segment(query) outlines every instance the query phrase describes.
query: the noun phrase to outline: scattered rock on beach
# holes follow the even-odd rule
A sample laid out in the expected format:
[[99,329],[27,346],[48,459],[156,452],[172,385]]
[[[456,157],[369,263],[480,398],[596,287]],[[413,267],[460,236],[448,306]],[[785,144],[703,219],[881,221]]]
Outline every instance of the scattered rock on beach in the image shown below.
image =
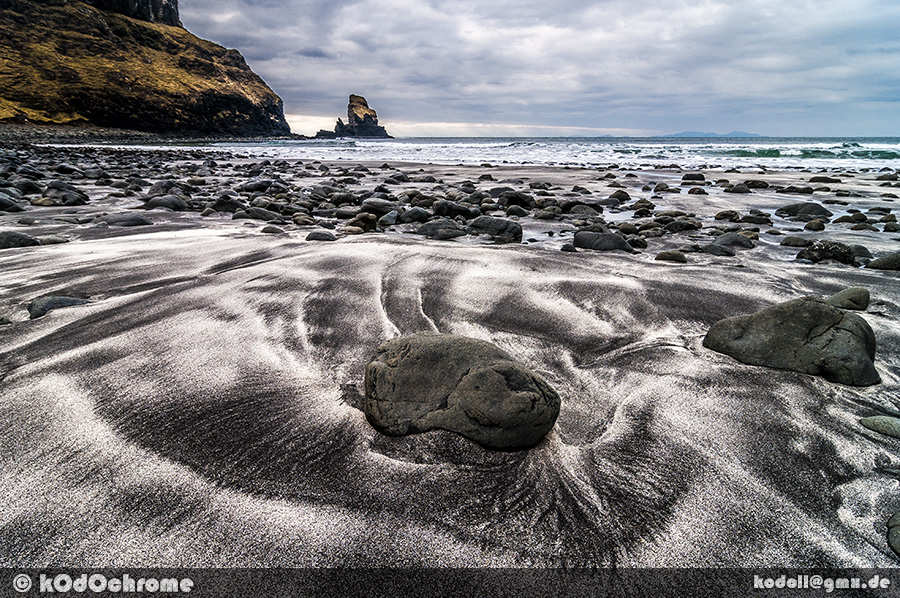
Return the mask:
[[583,248],[601,251],[621,250],[630,253],[634,253],[634,250],[622,236],[615,233],[605,233],[584,231],[580,231],[574,235],[574,246],[577,248]]
[[100,218],[99,221],[104,222],[110,226],[129,227],[153,225],[153,222],[143,215],[134,213],[120,213],[118,214],[113,214]]
[[712,350],[729,355],[744,363],[791,370],[824,377],[830,381],[855,386],[867,386],[880,383],[880,377],[874,366],[876,344],[873,331],[866,321],[858,315],[846,312],[819,299],[803,298],[776,305],[754,314],[727,318],[714,324],[704,339],[703,345]]
[[736,256],[736,251],[729,246],[713,243],[712,243],[702,247],[701,252],[709,254],[724,257],[732,257]]
[[725,187],[723,191],[728,193],[743,194],[748,194],[752,192],[750,187],[742,183],[737,184]]
[[79,190],[69,183],[59,180],[54,180],[49,183],[47,187],[43,192],[42,199],[47,200],[48,203],[36,204],[34,199],[32,203],[36,205],[57,205],[74,206],[87,204],[89,199],[87,194]]
[[815,219],[808,222],[807,223],[804,228],[811,231],[817,232],[824,231],[826,227],[825,228],[825,223],[817,219]]
[[65,296],[47,296],[34,299],[28,305],[28,309],[31,320],[36,319],[45,315],[50,311],[56,309],[89,303],[87,299]]
[[11,213],[24,211],[24,208],[17,203],[13,198],[5,194],[0,189],[0,211],[10,212]]
[[488,216],[479,216],[470,223],[467,231],[474,234],[487,234],[493,237],[497,242],[519,243],[522,241],[523,233],[522,227],[517,223],[510,220]]
[[150,198],[145,204],[145,209],[165,208],[174,211],[183,211],[187,209],[187,203],[179,197],[175,195],[163,195]]
[[537,374],[514,360],[511,356],[487,341],[452,335],[427,333],[393,339],[381,345],[367,366],[365,374],[365,413],[372,426],[389,435],[400,435],[442,429],[459,433],[487,447],[501,449],[522,449],[536,445],[552,428],[559,414],[560,399],[556,391]]
[[795,247],[804,248],[813,245],[814,241],[810,239],[805,238],[796,236],[788,235],[781,241],[780,245],[787,247]]
[[888,542],[893,551],[898,555],[900,555],[900,513],[897,513],[890,518],[887,523],[888,531]]
[[383,216],[392,211],[400,212],[401,208],[397,203],[386,199],[372,197],[364,200],[361,205],[361,209],[362,211],[371,213],[379,217]]
[[753,241],[746,236],[736,232],[730,232],[718,236],[713,242],[714,244],[729,247],[734,247],[751,248],[755,247]]
[[331,232],[326,230],[320,230],[318,231],[313,231],[308,234],[306,238],[307,241],[336,241],[337,237]]
[[0,249],[6,249],[26,247],[39,245],[41,243],[38,240],[27,235],[11,231],[2,231],[0,234]]
[[856,259],[853,250],[850,246],[841,243],[830,241],[817,241],[809,247],[801,250],[797,255],[797,259],[804,259],[817,263],[826,260],[834,260],[845,264],[852,265]]
[[460,216],[466,219],[472,219],[474,210],[453,201],[445,200],[439,200],[434,202],[432,208],[435,215],[438,216],[453,218]]
[[864,287],[849,287],[827,298],[826,302],[830,305],[843,309],[865,311],[868,307],[870,300],[870,293],[868,289]]
[[882,434],[896,438],[900,438],[900,419],[890,416],[874,416],[860,419],[860,424],[869,429]]
[[446,240],[466,235],[466,233],[455,221],[447,219],[438,219],[424,223],[416,229],[415,233],[437,240]]
[[658,253],[655,258],[656,261],[667,261],[681,263],[687,263],[687,259],[685,255],[682,251],[674,250],[670,250],[664,251]]
[[782,217],[795,217],[811,219],[818,217],[829,218],[834,214],[823,206],[815,202],[799,202],[786,205],[774,211],[776,215]]
[[402,223],[410,223],[414,222],[423,223],[427,221],[431,217],[431,213],[427,210],[419,206],[415,206],[406,210],[400,214],[398,220]]
[[900,252],[891,254],[875,259],[867,264],[865,268],[883,270],[890,270],[895,271],[900,270]]
[[68,243],[71,241],[68,238],[56,235],[46,235],[48,236],[43,236],[38,239],[41,245],[55,245]]

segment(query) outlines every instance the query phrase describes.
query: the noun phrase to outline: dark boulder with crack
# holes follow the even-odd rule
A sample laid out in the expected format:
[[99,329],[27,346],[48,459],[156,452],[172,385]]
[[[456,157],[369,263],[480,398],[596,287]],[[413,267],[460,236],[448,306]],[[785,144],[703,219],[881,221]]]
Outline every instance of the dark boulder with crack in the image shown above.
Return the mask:
[[455,335],[424,333],[390,340],[381,345],[367,366],[365,374],[365,413],[370,423],[383,433],[395,436],[440,429],[459,433],[489,448],[504,449],[521,449],[535,446],[553,427],[559,414],[560,398],[554,389],[537,374],[516,361],[507,353],[489,342]]
[[874,366],[876,344],[873,330],[863,318],[833,306],[820,299],[802,298],[773,306],[754,314],[726,318],[713,325],[703,341],[705,347],[730,356],[743,363],[797,371],[825,377],[829,381],[856,386],[869,386],[880,382],[880,377]]

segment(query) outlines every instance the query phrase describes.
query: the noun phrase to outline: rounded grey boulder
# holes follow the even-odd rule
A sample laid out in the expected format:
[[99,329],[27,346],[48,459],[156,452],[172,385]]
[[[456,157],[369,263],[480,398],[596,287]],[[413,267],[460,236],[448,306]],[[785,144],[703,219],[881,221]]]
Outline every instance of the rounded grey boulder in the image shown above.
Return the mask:
[[522,241],[523,231],[521,225],[510,220],[488,216],[479,216],[472,221],[467,232],[478,234],[486,234],[490,235],[498,242],[520,243]]
[[331,232],[327,230],[316,230],[309,233],[306,238],[307,241],[336,241],[337,237]]
[[870,300],[870,293],[868,289],[864,287],[849,287],[827,298],[826,303],[842,309],[865,311],[868,307]]
[[900,438],[900,419],[894,417],[881,415],[863,418],[859,421],[863,426],[878,433],[896,438]]
[[655,260],[660,261],[667,261],[681,263],[687,263],[687,259],[683,252],[676,250],[669,250],[667,251],[663,251],[657,254]]
[[876,259],[868,263],[866,267],[870,269],[891,270],[900,270],[900,252],[890,254]]
[[455,335],[425,333],[392,339],[382,344],[367,366],[365,374],[365,413],[370,423],[383,433],[395,436],[441,429],[459,433],[489,448],[504,449],[522,449],[536,445],[554,426],[560,407],[560,396],[539,375],[515,361],[510,355],[489,342]]
[[117,214],[113,214],[97,219],[101,222],[104,222],[111,226],[131,227],[152,225],[153,221],[142,215],[133,213],[119,213]]
[[736,232],[730,232],[717,236],[713,243],[719,245],[730,247],[754,248],[756,246],[751,239]]
[[776,305],[753,314],[727,318],[714,324],[704,339],[703,345],[711,350],[726,354],[746,364],[765,366],[823,376],[829,381],[856,386],[868,386],[881,382],[874,363],[876,345],[873,331],[866,321],[859,316],[830,305],[819,299],[803,298]]
[[634,254],[634,249],[628,244],[624,237],[615,233],[606,233],[586,231],[578,231],[574,237],[574,247],[603,251],[619,250]]
[[0,249],[20,248],[23,247],[36,246],[40,244],[38,240],[26,235],[12,231],[0,231]]
[[823,206],[815,202],[800,202],[787,205],[777,209],[775,214],[782,217],[801,217],[805,216],[812,217],[830,217],[834,214]]

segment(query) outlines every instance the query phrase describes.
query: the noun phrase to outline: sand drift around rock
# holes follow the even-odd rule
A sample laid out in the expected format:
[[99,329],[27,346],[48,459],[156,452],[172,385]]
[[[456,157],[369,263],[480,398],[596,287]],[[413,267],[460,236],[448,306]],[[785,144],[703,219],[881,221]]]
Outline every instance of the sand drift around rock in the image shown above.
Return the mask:
[[814,298],[802,298],[770,307],[755,314],[726,318],[713,325],[703,342],[707,348],[729,355],[744,363],[792,370],[825,377],[828,381],[857,386],[869,386],[880,382],[880,377],[874,366],[876,344],[873,330],[864,319]]

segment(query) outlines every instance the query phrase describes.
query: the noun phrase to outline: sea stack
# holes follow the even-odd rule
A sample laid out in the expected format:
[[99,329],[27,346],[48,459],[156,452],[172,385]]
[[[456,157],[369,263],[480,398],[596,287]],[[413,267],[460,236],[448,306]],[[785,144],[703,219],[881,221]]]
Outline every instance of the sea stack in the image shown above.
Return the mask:
[[378,125],[377,113],[368,104],[366,98],[352,93],[349,97],[348,112],[348,121],[346,125],[339,117],[333,132],[322,130],[317,133],[316,138],[356,137],[391,138],[383,126]]

